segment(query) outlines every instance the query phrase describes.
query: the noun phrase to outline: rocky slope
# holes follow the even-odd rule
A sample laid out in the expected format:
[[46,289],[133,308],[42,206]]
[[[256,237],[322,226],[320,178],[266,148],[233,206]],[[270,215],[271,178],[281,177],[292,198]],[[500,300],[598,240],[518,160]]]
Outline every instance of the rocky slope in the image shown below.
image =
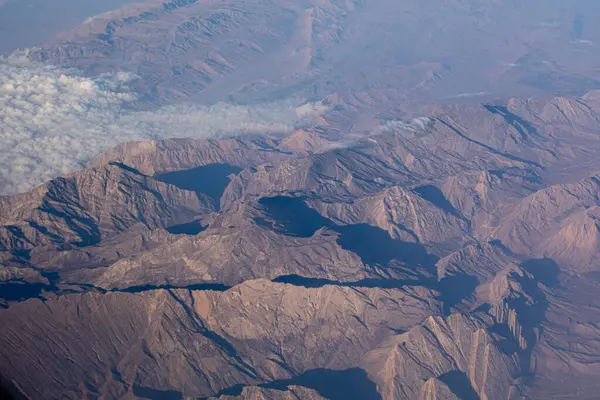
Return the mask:
[[[0,373],[2,386],[34,398],[129,398],[402,399],[505,399],[571,397],[576,385],[580,398],[593,398],[600,354],[597,344],[597,280],[600,148],[598,92],[579,97],[536,98],[479,104],[410,105],[417,118],[390,108],[350,134],[341,134],[344,118],[358,98],[355,92],[345,99],[329,97],[330,112],[317,124],[286,138],[261,136],[216,140],[184,139],[128,143],[111,150],[80,171],[53,180],[28,193],[0,198]],[[305,59],[315,44],[332,46],[339,34],[358,35],[344,28],[355,12],[374,11],[370,2],[318,2],[309,7],[279,1],[263,16],[258,1],[244,13],[231,4],[178,1],[169,3],[148,2],[100,17],[40,51],[39,56],[102,71],[124,56],[139,73],[149,49],[123,45],[137,42],[140,24],[174,36],[154,44],[156,53],[173,52],[179,65],[207,46],[206,39],[215,36],[225,49],[193,67],[210,75],[216,89],[235,77],[242,58],[262,72],[263,55],[284,51]],[[164,91],[159,81],[182,90],[163,92],[165,99],[190,96],[201,88],[188,87],[185,73],[166,75],[161,67],[146,73],[157,78],[148,90]],[[240,43],[239,53],[224,53],[248,17],[265,21],[253,42]],[[488,14],[501,1],[485,6],[470,2],[443,2],[449,13],[463,8]],[[275,35],[270,25],[288,23],[286,34]],[[321,61],[312,53],[303,73]],[[105,53],[98,65],[91,65],[101,47]],[[385,1],[382,11],[404,6]]]
[[[235,385],[263,383],[290,378],[315,368],[342,369],[357,365],[364,353],[378,344],[392,332],[405,329],[440,308],[430,291],[343,288],[332,286],[311,289],[259,280],[250,281],[223,292],[175,289],[145,291],[138,294],[93,292],[60,296],[46,301],[33,300],[12,306],[2,314],[2,358],[8,361],[2,365],[2,374],[18,382],[21,388],[32,396],[73,397],[100,395],[119,397],[136,390],[179,391],[191,396],[210,396]],[[47,340],[35,341],[39,328],[46,332]],[[27,357],[31,363],[20,363],[17,357]]]

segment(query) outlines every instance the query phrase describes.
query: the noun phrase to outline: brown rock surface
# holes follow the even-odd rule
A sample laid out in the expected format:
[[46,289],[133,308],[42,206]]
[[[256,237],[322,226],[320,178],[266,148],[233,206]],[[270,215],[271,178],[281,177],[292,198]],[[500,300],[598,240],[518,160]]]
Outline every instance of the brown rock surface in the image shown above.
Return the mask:
[[[178,139],[124,144],[104,154],[85,169],[50,182],[26,194],[0,198],[0,378],[35,398],[180,398],[185,397],[305,399],[502,399],[570,397],[575,384],[581,398],[594,398],[600,357],[597,339],[599,224],[599,94],[593,91],[581,97],[537,97],[484,103],[448,99],[437,105],[399,103],[398,82],[412,82],[410,87],[433,88],[456,72],[438,62],[404,62],[397,68],[385,67],[405,40],[428,44],[422,37],[391,36],[399,22],[436,26],[437,13],[425,22],[406,17],[423,5],[415,2],[202,2],[179,0],[170,3],[146,2],[102,16],[48,44],[36,54],[59,64],[81,66],[88,75],[110,70],[117,60],[143,76],[140,93],[157,92],[159,105],[203,94],[208,101],[232,94],[234,100],[268,100],[270,94],[306,93],[300,83],[312,79],[311,97],[322,98],[329,111],[312,126],[284,138],[276,135],[209,140]],[[492,16],[502,2],[437,1],[445,14],[482,13],[491,28],[507,15]],[[353,38],[364,44],[363,28],[376,22],[375,37],[389,39],[386,54],[349,54],[344,42]],[[498,80],[526,79],[529,73],[504,71]],[[250,20],[265,23],[239,41]],[[516,39],[532,32],[524,27],[514,32]],[[384,73],[390,78],[386,84],[371,80]],[[356,72],[336,67],[354,62]],[[384,68],[373,75],[373,64]],[[335,93],[347,84],[352,90]]]
[[[93,293],[65,295],[45,301],[30,300],[0,312],[0,335],[4,344],[1,351],[3,375],[18,382],[24,391],[34,397],[75,397],[95,395],[117,398],[146,387],[156,390],[176,390],[192,396],[209,396],[238,383],[264,383],[316,368],[343,368],[358,364],[363,354],[378,344],[391,332],[411,326],[439,308],[431,292],[416,290],[355,289],[332,286],[309,289],[260,280],[250,281],[224,292],[177,290],[158,290],[139,293]],[[45,341],[34,340],[40,329],[47,333]],[[18,359],[29,359],[27,365]]]
[[38,246],[66,243],[84,245],[95,244],[140,222],[152,229],[174,225],[187,221],[195,215],[210,212],[212,207],[208,198],[199,197],[193,192],[181,190],[174,186],[165,184],[122,164],[113,163],[103,167],[86,169],[64,178],[58,178],[42,186],[27,194],[0,198],[0,217],[2,221],[2,227],[0,231],[0,245],[3,251],[18,250],[28,250]]
[[[515,373],[514,361],[495,347],[493,337],[478,320],[456,314],[446,319],[431,317],[424,322],[422,326],[416,327],[401,335],[392,338],[387,346],[375,350],[368,355],[365,368],[375,380],[384,399],[417,398],[424,391],[430,390],[431,383],[424,383],[423,379],[439,378],[443,380],[447,377],[453,386],[464,385],[466,393],[475,392],[480,398],[499,399],[512,398],[511,376]],[[454,393],[460,390],[454,389]]]

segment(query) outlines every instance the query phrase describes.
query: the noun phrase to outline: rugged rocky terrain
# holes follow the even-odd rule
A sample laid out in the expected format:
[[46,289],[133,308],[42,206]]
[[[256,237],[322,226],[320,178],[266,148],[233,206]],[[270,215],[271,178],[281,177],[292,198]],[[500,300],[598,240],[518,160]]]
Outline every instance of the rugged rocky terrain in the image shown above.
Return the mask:
[[342,1],[161,1],[149,0],[98,16],[26,53],[29,58],[92,78],[122,70],[136,75],[124,113],[189,102],[252,104],[297,96],[306,107],[320,110],[290,132],[220,135],[220,140],[183,138],[122,143],[79,168],[27,192],[0,197],[0,388],[2,396],[33,399],[369,399],[595,399],[600,371],[599,321],[600,191],[600,98],[597,63],[595,13],[581,14],[591,2],[579,0],[557,8],[554,1],[520,1],[438,0],[427,2],[386,0]]
[[596,93],[577,99],[559,98],[537,103],[511,100],[507,105],[433,107],[419,122],[397,123],[333,149],[287,151],[278,139],[182,140],[128,144],[103,155],[88,168],[50,182],[29,193],[0,199],[2,261],[1,364],[3,379],[32,398],[64,397],[145,398],[215,397],[220,398],[464,398],[547,398],[571,393],[572,386],[544,383],[579,369],[580,398],[594,398],[593,384],[585,381],[600,354],[593,343],[595,308],[588,303],[595,290],[596,220],[599,186],[591,156],[598,151]]

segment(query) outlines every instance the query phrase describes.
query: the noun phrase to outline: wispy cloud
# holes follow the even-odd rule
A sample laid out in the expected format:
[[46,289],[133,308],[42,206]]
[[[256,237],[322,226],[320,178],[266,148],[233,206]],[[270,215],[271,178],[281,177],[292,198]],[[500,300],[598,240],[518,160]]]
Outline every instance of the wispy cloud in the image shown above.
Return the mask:
[[482,91],[480,92],[467,92],[445,97],[447,99],[458,99],[463,98],[480,97],[489,95],[492,93],[490,93]]
[[371,133],[371,136],[374,136],[386,133],[403,131],[415,133],[425,131],[430,127],[433,122],[432,118],[426,117],[418,117],[407,121],[395,120],[387,121],[381,125]]
[[176,137],[202,138],[228,136],[243,133],[267,133],[292,131],[307,121],[312,115],[324,111],[318,106],[301,106],[299,101],[282,101],[251,106],[240,106],[222,103],[209,106],[183,105],[166,107],[153,112],[140,112],[124,111],[124,105],[135,100],[135,95],[128,90],[128,83],[136,77],[122,73],[101,76],[92,80],[72,72],[34,63],[28,60],[26,51],[0,59],[0,195],[26,191],[56,176],[70,172],[82,166],[85,162],[120,143],[135,140],[162,139]]

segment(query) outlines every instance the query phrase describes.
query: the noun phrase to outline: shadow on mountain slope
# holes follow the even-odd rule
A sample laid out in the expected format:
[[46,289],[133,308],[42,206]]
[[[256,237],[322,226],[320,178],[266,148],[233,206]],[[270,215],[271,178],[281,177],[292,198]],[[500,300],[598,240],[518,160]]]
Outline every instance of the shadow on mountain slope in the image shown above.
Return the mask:
[[307,205],[302,198],[278,196],[259,200],[259,207],[264,214],[266,218],[256,218],[255,222],[259,225],[273,230],[281,234],[297,237],[312,237],[318,229],[325,227],[339,233],[338,244],[344,249],[356,253],[365,264],[386,266],[391,260],[397,260],[410,266],[418,266],[431,270],[439,258],[428,253],[423,245],[407,242],[390,237],[388,233],[380,228],[366,224],[345,225],[341,226],[335,224]]
[[171,184],[181,189],[193,191],[199,194],[204,194],[214,200],[216,208],[218,209],[221,196],[229,183],[229,175],[237,173],[242,169],[228,164],[211,164],[191,169],[161,174],[154,176],[154,178],[165,183]]
[[6,379],[0,376],[0,400],[25,400],[30,398],[25,396],[16,386],[13,382]]
[[8,302],[23,301],[32,298],[42,298],[41,295],[42,291],[51,289],[51,286],[46,284],[40,283],[11,282],[0,284],[0,299]]
[[520,135],[522,139],[527,139],[529,135],[533,135],[537,133],[536,128],[519,116],[509,111],[507,107],[499,105],[485,105],[484,108],[488,111],[493,114],[499,115],[504,118],[507,124],[511,125]]
[[165,229],[170,233],[175,234],[196,235],[206,230],[207,226],[203,226],[200,221],[195,220],[190,222],[182,224],[176,225],[171,226]]
[[461,219],[466,220],[456,209],[448,199],[447,199],[439,188],[433,185],[425,185],[414,188],[416,189],[413,190],[423,198],[435,206],[456,217]]
[[[375,383],[370,380],[365,371],[359,368],[354,368],[341,371],[325,369],[314,369],[289,379],[275,381],[265,384],[259,386],[266,388],[281,390],[286,390],[289,385],[302,386],[313,389],[319,393],[322,397],[332,400],[380,400],[381,397],[377,390]],[[224,390],[217,395],[239,395],[245,386],[243,385],[238,385]]]
[[168,390],[158,390],[146,387],[139,386],[133,385],[133,394],[138,398],[153,400],[180,400],[184,398],[181,392]]
[[343,282],[292,275],[278,277],[273,281],[308,287],[321,287],[328,284],[341,286],[360,287],[398,288],[418,285],[427,287],[440,291],[446,313],[450,312],[451,308],[464,299],[472,295],[478,283],[476,278],[461,274],[447,277],[438,282],[436,277],[437,273],[435,265],[440,258],[429,253],[423,245],[392,238],[388,233],[380,228],[366,224],[337,225],[311,208],[300,198],[277,196],[259,200],[259,209],[263,212],[264,218],[255,218],[256,223],[280,234],[297,237],[311,237],[320,229],[325,227],[340,234],[336,242],[343,248],[358,255],[364,264],[372,266],[377,265],[391,271],[395,266],[395,260],[415,274],[413,279],[366,279],[354,282]]
[[320,215],[317,211],[311,208],[304,202],[303,198],[282,196],[263,198],[258,201],[258,207],[262,211],[265,218],[256,218],[255,223],[260,226],[265,227],[283,235],[306,238],[314,235],[316,231],[324,227],[335,228],[335,225],[329,220]]
[[474,389],[469,379],[465,373],[461,371],[455,370],[454,371],[450,371],[438,377],[438,379],[447,385],[449,389],[453,392],[456,397],[462,400],[480,400],[480,397]]
[[463,300],[473,295],[479,283],[477,278],[474,276],[463,274],[457,274],[451,275],[445,277],[438,282],[437,289],[442,293],[442,297],[444,304],[444,311],[445,315],[450,315],[452,311],[452,307],[458,304]]
[[365,264],[372,265],[380,265],[384,266],[393,260],[397,260],[412,268],[418,266],[428,270],[433,270],[438,257],[428,253],[424,246],[416,243],[407,242],[390,237],[388,233],[380,228],[365,224],[358,224],[356,225],[339,226],[333,229],[341,234],[337,242],[343,249],[351,251],[357,254]]
[[538,281],[548,287],[556,287],[559,283],[558,277],[559,271],[559,266],[553,259],[532,259],[524,262],[520,265],[523,269],[531,274]]

